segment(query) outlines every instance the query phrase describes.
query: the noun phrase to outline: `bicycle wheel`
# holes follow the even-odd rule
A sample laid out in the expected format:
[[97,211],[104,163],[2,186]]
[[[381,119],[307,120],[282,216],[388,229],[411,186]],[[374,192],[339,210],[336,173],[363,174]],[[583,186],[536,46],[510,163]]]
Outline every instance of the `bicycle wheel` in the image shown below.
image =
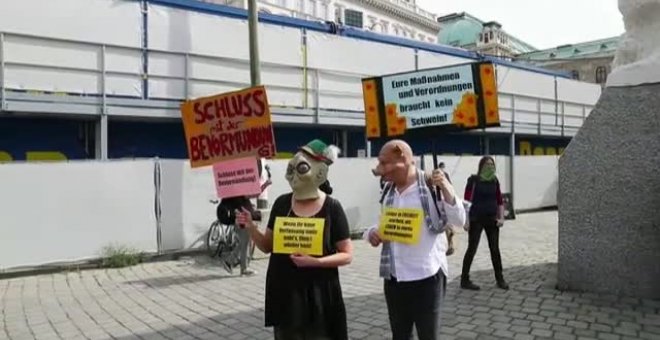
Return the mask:
[[218,251],[218,246],[220,242],[221,238],[220,222],[217,220],[211,224],[207,233],[206,242],[206,249],[209,256],[213,257],[217,255]]
[[221,224],[221,239],[218,244],[218,248],[217,253],[219,258],[229,264],[230,267],[235,267],[240,264],[240,260],[239,237],[235,230],[234,226],[227,225]]

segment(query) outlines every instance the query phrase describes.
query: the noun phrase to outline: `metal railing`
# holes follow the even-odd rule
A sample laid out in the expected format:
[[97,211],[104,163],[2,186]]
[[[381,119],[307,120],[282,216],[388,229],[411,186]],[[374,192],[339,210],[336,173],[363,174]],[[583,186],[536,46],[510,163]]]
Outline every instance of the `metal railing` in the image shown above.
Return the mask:
[[[249,81],[222,79],[191,75],[191,68],[194,61],[208,59],[215,62],[225,62],[246,67],[250,62],[246,59],[149,49],[44,37],[0,31],[0,111],[52,112],[63,113],[87,113],[97,115],[114,115],[108,107],[128,106],[148,111],[154,109],[167,110],[171,113],[164,118],[179,118],[178,111],[179,102],[191,97],[193,84],[198,83],[221,85],[237,88],[249,87]],[[266,70],[295,71],[301,73],[303,78],[296,84],[266,84],[270,89],[300,92],[301,99],[298,105],[286,108],[289,114],[313,116],[310,123],[321,123],[320,116],[325,115],[340,119],[363,121],[364,115],[360,109],[362,98],[361,92],[323,88],[323,76],[331,76],[349,84],[359,85],[361,79],[370,75],[309,67],[305,65],[295,66],[263,62],[262,67]],[[593,106],[581,103],[528,96],[523,94],[499,92],[503,129],[492,129],[493,132],[505,132],[507,127],[521,133],[570,136],[577,132]],[[100,62],[96,68],[41,64],[29,62],[9,61],[5,59],[8,38],[32,39],[34,44],[47,43],[75,44],[84,47],[94,47],[100,56]],[[8,88],[6,82],[6,70],[15,67],[93,74],[98,77],[99,91],[92,93],[61,93],[57,96],[48,89],[24,89]],[[108,69],[107,56],[108,51],[134,52],[141,58],[141,53],[147,53],[147,57],[162,56],[172,56],[182,60],[183,75],[158,74],[147,70],[147,74]],[[108,78],[113,76],[132,77],[143,87],[134,96],[109,93]],[[179,96],[155,96],[141,79],[183,82],[183,88]],[[353,109],[320,105],[325,96],[340,97],[354,101],[357,106]],[[536,103],[535,109],[524,109],[515,105],[516,100]],[[567,107],[575,107],[578,114],[567,112]],[[532,119],[521,119],[522,115],[536,116]],[[507,111],[511,111],[511,120],[505,117]],[[548,105],[553,106],[553,110],[542,109]],[[570,121],[579,121],[579,124],[566,124]],[[503,105],[510,99],[509,106]],[[59,105],[59,109],[52,108]]]

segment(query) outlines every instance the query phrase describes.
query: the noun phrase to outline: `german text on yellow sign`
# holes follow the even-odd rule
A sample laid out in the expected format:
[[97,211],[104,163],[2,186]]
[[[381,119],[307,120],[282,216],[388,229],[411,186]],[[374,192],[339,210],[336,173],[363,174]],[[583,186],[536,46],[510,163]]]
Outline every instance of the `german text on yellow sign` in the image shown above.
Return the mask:
[[323,239],[325,223],[325,219],[319,218],[293,218],[277,217],[275,221],[274,232],[274,241],[273,252],[277,254],[304,254],[314,256],[319,256],[323,255]]
[[408,244],[417,244],[419,241],[422,224],[423,211],[420,209],[406,209],[386,208],[382,214],[379,229],[380,237],[384,240]]

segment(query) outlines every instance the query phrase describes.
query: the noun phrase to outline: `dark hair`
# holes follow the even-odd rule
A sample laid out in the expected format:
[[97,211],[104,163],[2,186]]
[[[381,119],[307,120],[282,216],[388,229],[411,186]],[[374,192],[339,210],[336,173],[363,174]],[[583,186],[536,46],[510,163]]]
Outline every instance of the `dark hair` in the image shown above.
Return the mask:
[[327,180],[318,188],[325,193],[325,194],[330,195],[333,193],[333,189],[330,184],[329,180]]
[[440,162],[438,166],[440,168],[441,168],[445,167],[445,163],[444,162]]
[[483,156],[479,162],[478,170],[477,174],[480,174],[483,168],[488,160],[492,161],[493,164],[495,164],[494,158],[490,156]]

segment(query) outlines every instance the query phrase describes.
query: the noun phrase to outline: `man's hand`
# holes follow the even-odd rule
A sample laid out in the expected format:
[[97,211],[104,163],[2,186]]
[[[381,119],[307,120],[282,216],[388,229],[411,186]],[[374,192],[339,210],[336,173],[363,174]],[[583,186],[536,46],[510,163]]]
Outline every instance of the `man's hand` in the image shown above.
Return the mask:
[[382,242],[382,241],[378,234],[378,230],[373,230],[369,232],[368,239],[369,243],[374,247],[375,247],[379,246]]
[[443,171],[439,169],[435,169],[432,173],[431,182],[432,180],[432,185],[437,186],[443,189],[449,184],[450,184],[445,175]]
[[455,195],[454,190],[452,185],[446,177],[444,173],[441,169],[435,169],[432,173],[431,180],[431,184],[440,188],[442,192],[445,202],[453,206],[456,204]]

